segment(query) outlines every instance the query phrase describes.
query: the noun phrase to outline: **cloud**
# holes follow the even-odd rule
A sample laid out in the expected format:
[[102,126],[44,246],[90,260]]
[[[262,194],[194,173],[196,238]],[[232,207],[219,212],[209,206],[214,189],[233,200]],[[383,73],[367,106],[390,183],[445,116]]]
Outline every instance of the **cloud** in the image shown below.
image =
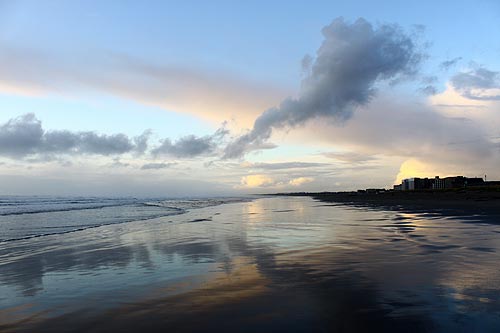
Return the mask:
[[285,177],[285,179],[277,180],[269,176],[260,174],[256,174],[252,175],[248,175],[241,178],[241,186],[238,188],[283,188],[289,186],[297,187],[314,181],[314,177],[299,177],[293,178],[287,181]]
[[438,93],[438,91],[436,87],[432,85],[429,85],[422,87],[418,90],[423,94],[426,95],[430,95],[430,96],[434,95]]
[[8,122],[0,126],[0,152],[2,155],[15,156],[21,155],[21,156],[30,154],[41,144],[44,133],[40,121],[37,120],[33,114],[28,114],[21,117],[9,120]]
[[138,154],[142,154],[145,153],[148,148],[148,142],[152,134],[152,130],[145,130],[142,134],[134,138],[133,141],[135,145],[135,149]]
[[434,106],[441,108],[454,108],[467,109],[474,108],[483,109],[487,107],[489,103],[486,101],[471,100],[463,96],[454,88],[450,82],[446,84],[446,89],[440,93],[430,97],[429,100],[432,104]]
[[424,76],[419,80],[424,84],[432,84],[438,82],[438,77],[433,75],[426,75],[428,76]]
[[277,103],[288,90],[267,83],[248,80],[223,72],[170,64],[157,63],[120,54],[111,54],[103,51],[82,59],[78,54],[66,57],[56,53],[45,53],[35,49],[21,48],[0,42],[0,91],[12,94],[35,96],[50,94],[76,95],[95,91],[137,101],[144,104],[158,106],[170,111],[194,114],[205,119],[220,121],[234,119],[245,126],[249,125],[261,110]]
[[302,60],[301,62],[301,66],[303,74],[308,74],[311,69],[312,64],[314,59],[309,55],[305,55]]
[[474,108],[483,109],[487,107],[483,105],[473,104],[435,104],[433,105],[437,107],[450,108],[457,108],[461,109]]
[[359,110],[350,122],[338,127],[333,132],[330,125],[319,121],[313,122],[309,128],[298,135],[295,140],[302,140],[306,137],[335,145],[361,154],[383,156],[401,157],[406,158],[417,157],[424,161],[444,161],[461,165],[469,165],[480,161],[487,163],[491,157],[499,154],[498,148],[490,139],[489,133],[476,122],[466,118],[448,117],[421,103],[413,103],[409,100],[399,101],[393,96],[379,96],[368,106]]
[[308,120],[320,117],[327,117],[331,119],[344,120],[349,118],[354,108],[368,103],[375,94],[377,83],[381,81],[395,82],[400,79],[414,75],[423,55],[417,51],[417,47],[411,37],[407,35],[396,25],[382,25],[374,27],[364,19],[359,19],[351,24],[346,22],[340,17],[321,30],[325,39],[317,52],[316,57],[310,66],[310,70],[302,81],[298,98],[288,97],[278,106],[267,110],[256,119],[250,132],[239,137],[226,147],[224,158],[237,158],[267,141],[271,136],[273,129],[290,128],[305,124]]
[[147,139],[142,136],[138,138],[130,138],[123,134],[104,135],[93,132],[72,132],[64,130],[52,131],[45,131],[42,127],[41,121],[36,118],[32,113],[11,119],[4,124],[0,126],[0,154],[6,156],[20,158],[30,155],[43,154],[80,154],[115,155],[142,150],[147,146]]
[[241,185],[245,187],[255,188],[256,187],[267,187],[276,185],[276,183],[274,179],[268,176],[257,174],[253,175],[250,175],[242,177],[241,181]]
[[493,179],[497,179],[500,175],[497,170],[497,166],[500,162],[500,158],[496,158],[495,165],[491,169],[480,162],[465,166],[463,165],[452,163],[440,163],[440,160],[432,162],[424,159],[423,160],[416,157],[405,160],[401,165],[400,169],[393,184],[401,184],[402,179],[414,177],[418,177],[423,178],[427,177],[432,178],[436,176],[444,177],[462,175],[470,177],[482,177],[486,174],[493,176]]
[[130,166],[130,163],[125,163],[121,161],[119,157],[117,157],[113,159],[113,162],[108,165],[109,167],[116,168],[125,168]]
[[[350,121],[332,130],[331,124],[318,119],[311,122],[308,126],[288,134],[289,143],[300,143],[306,141],[318,147],[332,146],[338,149],[354,152],[353,162],[349,162],[351,156],[346,156],[346,165],[353,166],[358,156],[363,161],[363,155],[377,158],[372,162],[364,164],[361,162],[360,166],[380,166],[380,170],[372,170],[351,172],[341,164],[332,163],[332,174],[342,175],[343,188],[349,187],[351,182],[363,187],[374,177],[380,177],[378,181],[369,186],[384,186],[384,176],[388,185],[395,179],[387,176],[397,174],[397,170],[392,168],[410,159],[417,159],[420,163],[429,165],[429,176],[452,174],[473,176],[479,174],[490,174],[492,179],[500,177],[498,166],[500,162],[500,146],[497,138],[498,108],[496,104],[485,110],[474,114],[490,114],[484,123],[480,120],[465,118],[469,112],[465,111],[459,117],[444,114],[439,108],[424,104],[420,99],[383,94],[378,96],[368,105],[359,109]],[[323,156],[334,158],[344,158],[334,152]],[[320,175],[314,185],[325,179],[326,175]],[[311,171],[306,176],[314,175]],[[422,174],[416,170],[415,174]],[[361,173],[364,178],[359,179]]]
[[118,156],[125,154],[143,155],[151,152],[154,157],[167,155],[182,158],[189,158],[214,153],[224,137],[228,132],[223,126],[212,135],[201,137],[190,135],[181,138],[174,142],[168,138],[162,139],[159,145],[155,147],[150,147],[149,140],[152,133],[149,129],[137,137],[130,137],[124,134],[100,134],[92,131],[80,132],[74,132],[66,130],[44,130],[41,121],[37,119],[35,115],[30,113],[10,120],[0,126],[0,154],[7,157],[20,159],[34,156],[38,159],[47,159],[54,158],[59,155],[86,155]]
[[168,163],[150,163],[144,164],[141,168],[141,170],[155,170],[169,168],[172,166],[176,165],[178,163],[172,162]]
[[153,155],[167,155],[179,157],[192,157],[200,155],[212,153],[215,148],[215,146],[212,141],[211,137],[197,137],[193,135],[189,135],[180,139],[173,143],[170,139],[164,139],[159,147],[155,148],[153,151]]
[[309,183],[314,181],[314,178],[310,177],[298,177],[300,178],[295,178],[289,181],[289,184],[293,186],[300,186],[306,183]]
[[461,59],[462,61],[462,57],[457,57],[455,58],[441,62],[439,66],[441,70],[447,70],[452,67],[456,65]]
[[434,85],[438,80],[437,76],[423,76],[420,80],[420,81],[423,86],[418,89],[419,92],[425,95],[434,95],[438,93],[438,90]]
[[271,170],[293,169],[308,168],[312,168],[328,166],[330,164],[324,163],[300,162],[291,162],[269,163],[253,163],[245,162],[240,165],[241,167],[246,168],[256,169]]
[[323,155],[323,156],[344,162],[352,164],[357,164],[364,163],[366,162],[375,160],[375,158],[371,156],[363,154],[352,152],[326,152],[321,154]]
[[169,139],[164,139],[161,143],[161,145],[152,150],[152,155],[159,156],[167,155],[177,157],[185,157],[189,158],[204,155],[209,155],[215,152],[221,141],[228,132],[223,126],[212,135],[201,137],[199,137],[192,135],[185,136],[174,142]]
[[474,100],[482,100],[486,101],[493,100],[500,100],[500,77],[499,72],[493,71],[492,71],[482,67],[464,72],[461,72],[455,75],[451,79],[451,83],[454,89],[464,97]]
[[154,197],[218,196],[237,195],[234,189],[221,182],[216,182],[202,178],[194,179],[181,176],[177,177],[159,174],[153,178],[148,172],[126,173],[117,172],[109,173],[103,173],[90,166],[91,170],[86,169],[81,171],[75,169],[69,170],[33,170],[29,172],[22,170],[7,172],[3,170],[0,176],[0,195],[61,195],[120,196],[143,197],[149,198]]

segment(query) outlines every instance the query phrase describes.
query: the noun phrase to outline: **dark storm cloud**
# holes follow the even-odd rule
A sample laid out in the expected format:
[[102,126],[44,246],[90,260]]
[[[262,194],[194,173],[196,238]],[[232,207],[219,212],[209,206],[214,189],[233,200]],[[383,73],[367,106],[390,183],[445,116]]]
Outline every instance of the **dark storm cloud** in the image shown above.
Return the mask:
[[170,163],[150,163],[144,164],[141,168],[141,170],[155,170],[168,168],[177,164],[178,163],[172,162]]
[[177,157],[185,157],[187,158],[205,155],[209,155],[214,153],[218,147],[223,137],[229,133],[223,126],[212,135],[200,137],[193,135],[185,136],[174,142],[169,139],[164,139],[159,146],[152,150],[153,155],[158,156],[165,155]]
[[455,65],[461,60],[462,60],[462,57],[456,57],[456,58],[448,60],[441,62],[440,67],[443,70],[447,70]]
[[500,89],[500,77],[499,72],[489,70],[481,67],[465,72],[458,73],[452,77],[451,82],[452,86],[464,97],[476,100],[500,100],[500,94],[497,89]]
[[251,131],[237,139],[226,147],[224,158],[237,158],[266,142],[271,136],[273,129],[289,128],[304,124],[308,120],[318,117],[328,117],[332,119],[348,119],[355,107],[368,103],[374,95],[376,82],[383,81],[396,82],[405,77],[413,76],[423,56],[418,50],[412,38],[406,34],[396,25],[382,25],[374,27],[364,19],[359,19],[352,24],[339,17],[322,30],[324,40],[317,52],[315,59],[306,62],[305,68],[310,68],[302,81],[298,98],[289,97],[278,106],[267,110],[257,118]]

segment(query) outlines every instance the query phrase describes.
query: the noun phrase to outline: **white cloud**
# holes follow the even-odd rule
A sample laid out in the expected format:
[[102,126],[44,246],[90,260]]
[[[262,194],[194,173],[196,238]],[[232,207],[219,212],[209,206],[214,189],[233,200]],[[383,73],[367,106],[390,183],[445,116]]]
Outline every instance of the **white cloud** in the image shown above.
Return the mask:
[[289,184],[293,186],[300,186],[304,184],[309,183],[314,181],[314,178],[310,177],[298,177],[300,178],[295,178],[289,181]]
[[260,174],[253,174],[255,175],[250,175],[242,177],[241,182],[241,186],[249,188],[265,187],[274,186],[276,185],[276,181],[272,178],[268,176]]

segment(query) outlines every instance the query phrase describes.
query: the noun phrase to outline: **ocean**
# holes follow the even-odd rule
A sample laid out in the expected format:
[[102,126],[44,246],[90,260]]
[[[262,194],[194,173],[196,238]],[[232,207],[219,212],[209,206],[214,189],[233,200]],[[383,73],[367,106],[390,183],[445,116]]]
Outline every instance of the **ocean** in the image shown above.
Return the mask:
[[171,199],[16,197],[0,197],[0,331],[72,332],[145,331],[289,331],[299,332],[322,331],[345,332],[498,332],[500,328],[500,220],[491,216],[455,214],[449,211],[410,211],[402,208],[386,209],[319,202],[307,197]]
[[19,196],[0,196],[0,242],[26,239],[43,236],[73,232],[106,225],[148,220],[173,215],[182,214],[192,209],[207,207],[225,203],[242,201],[242,198],[221,198],[173,199],[151,198],[144,199],[130,198],[80,197]]

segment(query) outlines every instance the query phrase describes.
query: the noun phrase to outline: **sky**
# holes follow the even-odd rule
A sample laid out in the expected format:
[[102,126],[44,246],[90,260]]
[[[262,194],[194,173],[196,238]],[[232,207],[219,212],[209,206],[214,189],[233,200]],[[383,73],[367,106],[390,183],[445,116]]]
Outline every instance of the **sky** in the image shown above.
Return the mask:
[[254,1],[245,3],[232,1],[0,1],[0,195],[206,196],[295,191],[339,191],[363,188],[389,188],[403,178],[460,175],[500,179],[500,2],[494,1],[421,1],[411,4],[394,1]]

